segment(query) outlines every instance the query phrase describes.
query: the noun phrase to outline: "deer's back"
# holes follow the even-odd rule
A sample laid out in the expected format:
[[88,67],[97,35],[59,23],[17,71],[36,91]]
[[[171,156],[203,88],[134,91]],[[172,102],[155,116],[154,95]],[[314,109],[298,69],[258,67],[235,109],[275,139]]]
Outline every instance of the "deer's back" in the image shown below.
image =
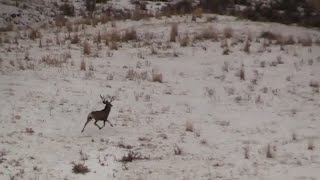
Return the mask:
[[107,119],[108,115],[108,112],[106,111],[93,111],[92,113],[95,119],[98,120],[103,120]]

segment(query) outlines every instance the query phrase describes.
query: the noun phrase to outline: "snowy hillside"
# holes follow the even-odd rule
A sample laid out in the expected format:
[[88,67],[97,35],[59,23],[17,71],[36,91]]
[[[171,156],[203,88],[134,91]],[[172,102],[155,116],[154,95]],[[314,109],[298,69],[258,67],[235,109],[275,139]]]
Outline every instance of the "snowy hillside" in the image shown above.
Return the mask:
[[[66,179],[70,180],[83,179],[238,179],[249,180],[320,179],[320,95],[319,91],[320,75],[320,30],[271,23],[263,23],[240,20],[234,17],[203,14],[195,19],[190,15],[152,18],[135,21],[129,19],[109,21],[90,26],[75,17],[61,27],[50,24],[37,29],[28,28],[0,33],[0,120],[0,179]],[[81,131],[90,112],[104,109],[100,94],[116,97],[108,119],[114,126],[107,124],[101,131],[91,121],[82,134]]]

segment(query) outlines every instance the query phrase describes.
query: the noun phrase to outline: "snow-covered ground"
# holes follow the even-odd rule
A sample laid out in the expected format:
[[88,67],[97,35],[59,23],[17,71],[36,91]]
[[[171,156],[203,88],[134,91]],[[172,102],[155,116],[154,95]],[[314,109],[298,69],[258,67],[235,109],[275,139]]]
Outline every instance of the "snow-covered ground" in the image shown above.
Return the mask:
[[[312,47],[298,44],[281,46],[268,42],[259,36],[262,31],[269,31],[286,36],[292,35],[295,40],[310,38],[314,41],[320,38],[320,31],[306,28],[269,23],[261,23],[238,20],[232,17],[218,16],[216,20],[207,21],[207,17],[213,15],[206,15],[194,22],[190,16],[186,16],[136,21],[126,20],[100,24],[95,27],[80,25],[78,33],[82,43],[70,44],[67,29],[54,27],[40,29],[42,39],[31,40],[26,37],[30,30],[1,34],[0,119],[0,179],[155,179],[280,179],[320,179],[320,96],[319,92],[320,70],[320,46],[313,43]],[[81,130],[90,111],[104,109],[99,94],[114,96],[113,106],[109,118],[114,127],[106,125],[101,131],[91,122],[81,134]],[[137,31],[138,41],[122,43],[118,50],[110,50],[104,42],[98,45],[93,42],[100,31],[102,36],[107,32],[117,31],[122,33],[131,27]],[[173,22],[178,23],[179,36],[189,35],[191,39],[196,34],[210,27],[214,28],[220,37],[218,41],[205,40],[201,41],[192,41],[185,47],[181,47],[179,42],[169,42],[171,26]],[[223,55],[223,32],[226,27],[233,29],[233,37],[226,39],[231,52],[227,55]],[[86,175],[72,173],[73,163],[83,163],[91,170]],[[138,153],[142,158],[125,163],[119,161],[130,152]],[[83,55],[83,44],[86,40],[91,45],[91,55]],[[162,74],[163,79],[162,83],[152,81],[152,71]],[[248,36],[252,39],[249,53],[243,52]],[[83,60],[86,64],[86,71],[80,71],[80,65]],[[129,71],[134,71],[133,80],[127,77]],[[42,62],[51,60],[56,59],[52,64]],[[140,73],[147,73],[146,80]],[[244,79],[240,79],[242,68]]]

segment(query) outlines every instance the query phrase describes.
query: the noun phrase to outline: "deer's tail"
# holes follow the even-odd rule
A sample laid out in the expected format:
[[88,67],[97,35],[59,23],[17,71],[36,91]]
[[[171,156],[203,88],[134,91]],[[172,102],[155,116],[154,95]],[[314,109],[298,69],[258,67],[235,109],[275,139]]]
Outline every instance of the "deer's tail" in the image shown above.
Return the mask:
[[87,117],[87,121],[89,121],[93,119],[94,118],[92,113],[89,113]]

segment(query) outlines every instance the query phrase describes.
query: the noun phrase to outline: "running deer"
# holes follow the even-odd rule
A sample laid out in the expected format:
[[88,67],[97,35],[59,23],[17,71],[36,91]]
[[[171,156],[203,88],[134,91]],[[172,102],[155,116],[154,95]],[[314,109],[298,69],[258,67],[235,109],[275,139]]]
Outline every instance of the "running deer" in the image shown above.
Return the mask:
[[[101,98],[103,103],[105,104],[105,108],[103,110],[97,111],[93,111],[88,114],[87,120],[81,132],[83,132],[87,124],[93,119],[95,120],[94,124],[101,130],[105,125],[106,121],[113,127],[113,126],[107,119],[109,115],[112,105],[111,103],[114,99],[114,97],[111,98],[110,101],[106,100],[106,98],[105,97],[100,95],[100,99]],[[104,123],[102,127],[101,127],[96,123],[99,121],[103,121]]]

